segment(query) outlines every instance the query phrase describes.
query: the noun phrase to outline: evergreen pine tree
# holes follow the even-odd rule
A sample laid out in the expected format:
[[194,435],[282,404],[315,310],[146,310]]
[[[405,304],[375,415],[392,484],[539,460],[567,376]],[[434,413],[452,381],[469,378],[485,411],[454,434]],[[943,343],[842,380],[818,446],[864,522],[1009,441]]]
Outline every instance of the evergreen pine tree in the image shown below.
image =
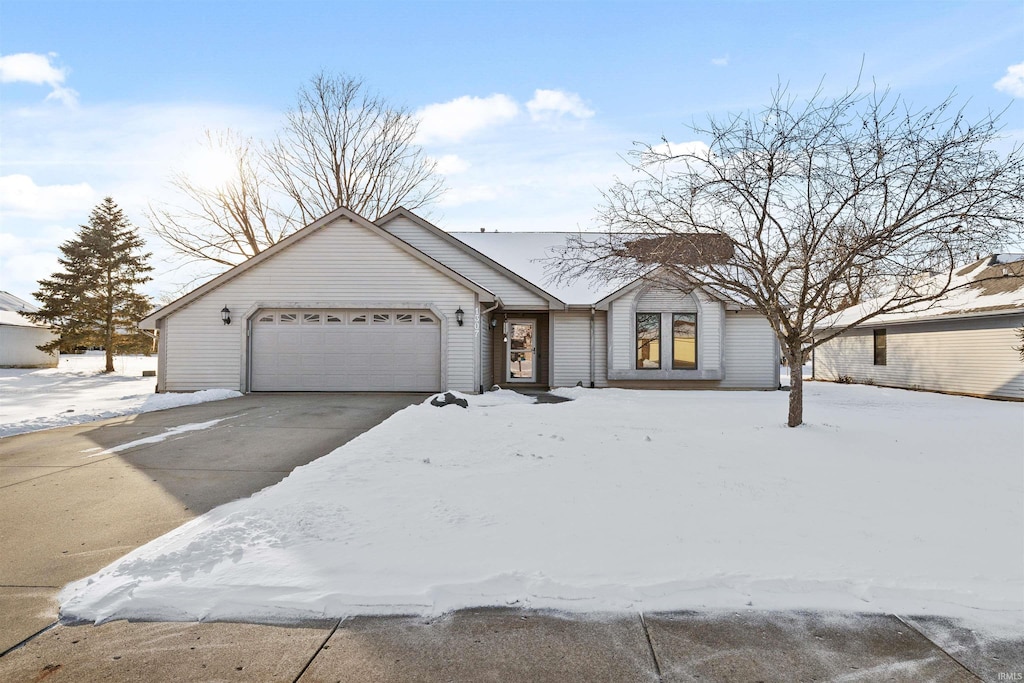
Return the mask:
[[147,337],[137,329],[137,322],[149,312],[151,305],[149,298],[134,289],[152,279],[146,274],[153,269],[146,263],[151,253],[142,253],[144,241],[112,198],[108,197],[91,212],[88,224],[80,226],[75,238],[60,245],[61,256],[58,260],[63,270],[39,282],[40,290],[33,295],[43,304],[39,311],[26,315],[36,321],[52,325],[60,335],[57,340],[38,348],[51,352],[58,348],[67,352],[83,346],[103,346],[106,351],[105,373],[114,371],[113,356],[118,352],[144,350],[148,345]]

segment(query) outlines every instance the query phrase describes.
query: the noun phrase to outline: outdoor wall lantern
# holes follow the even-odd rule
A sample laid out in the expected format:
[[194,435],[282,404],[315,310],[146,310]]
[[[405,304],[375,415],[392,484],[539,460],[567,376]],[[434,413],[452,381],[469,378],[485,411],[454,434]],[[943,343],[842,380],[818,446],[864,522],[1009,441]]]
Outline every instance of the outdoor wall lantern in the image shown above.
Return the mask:
[[464,323],[464,312],[461,307],[456,310],[455,314],[457,325],[461,327]]
[[226,325],[230,325],[231,322],[230,311],[226,305],[220,312],[222,321]]

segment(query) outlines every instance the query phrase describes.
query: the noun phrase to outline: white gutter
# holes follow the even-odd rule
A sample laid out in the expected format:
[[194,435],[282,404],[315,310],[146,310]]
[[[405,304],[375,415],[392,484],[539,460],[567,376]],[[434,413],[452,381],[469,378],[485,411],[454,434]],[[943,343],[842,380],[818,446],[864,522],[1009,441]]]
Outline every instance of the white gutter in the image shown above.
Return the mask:
[[[486,324],[485,316],[492,312],[502,305],[500,298],[496,294],[494,305],[491,307],[481,311],[479,318],[481,324]],[[483,370],[481,365],[479,376],[479,392],[484,394],[484,388],[482,382],[482,378]],[[477,354],[477,363],[479,367],[482,360],[482,350],[478,345]],[[482,343],[482,334],[478,338],[478,343]],[[493,339],[491,339],[492,348],[493,346]]]
[[595,310],[594,306],[591,306],[590,311],[590,381],[589,385],[591,389],[595,387],[595,377],[596,373],[595,366]]

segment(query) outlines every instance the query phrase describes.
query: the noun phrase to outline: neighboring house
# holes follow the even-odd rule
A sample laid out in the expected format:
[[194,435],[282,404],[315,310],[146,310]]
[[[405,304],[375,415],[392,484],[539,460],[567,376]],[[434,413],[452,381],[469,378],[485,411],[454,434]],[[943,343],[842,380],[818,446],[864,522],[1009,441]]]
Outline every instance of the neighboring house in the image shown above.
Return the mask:
[[[815,380],[845,381],[986,397],[1024,400],[1024,363],[1017,348],[1022,344],[1016,333],[1024,324],[1024,255],[1004,254],[987,257],[955,272],[952,281],[953,288],[947,297],[932,304],[874,318],[819,346],[814,352],[813,371]],[[841,312],[819,335],[859,316],[860,306]]]
[[41,351],[35,347],[51,342],[56,336],[49,327],[35,323],[20,313],[37,311],[36,307],[6,292],[0,291],[0,368],[42,368],[55,367],[58,363],[58,356]]
[[778,344],[765,319],[749,308],[698,288],[687,293],[638,281],[601,288],[577,281],[571,287],[546,285],[540,260],[552,256],[551,248],[565,243],[568,233],[447,233],[403,208],[373,222],[340,208],[145,318],[139,326],[160,331],[158,391],[187,391],[224,386],[244,391],[481,391],[495,384],[518,389],[578,385],[603,387],[776,389],[779,384]]

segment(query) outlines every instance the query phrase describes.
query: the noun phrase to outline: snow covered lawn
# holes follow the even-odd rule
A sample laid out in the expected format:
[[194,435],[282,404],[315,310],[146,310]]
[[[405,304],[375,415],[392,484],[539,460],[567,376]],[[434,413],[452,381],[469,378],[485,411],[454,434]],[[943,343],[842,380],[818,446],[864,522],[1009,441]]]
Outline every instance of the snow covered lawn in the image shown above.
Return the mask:
[[806,386],[808,426],[786,429],[786,392],[672,392],[560,389],[574,402],[540,406],[508,391],[468,397],[471,408],[411,406],[338,450],[294,472],[278,485],[214,510],[126,556],[89,578],[69,585],[61,595],[63,616],[99,621],[113,618],[287,620],[309,617],[386,613],[434,614],[466,606],[507,605],[580,611],[739,608],[809,608],[949,615],[1012,630],[1024,626],[1024,405],[871,387],[811,383]]
[[102,374],[105,362],[104,353],[94,351],[79,355],[62,355],[56,368],[37,370],[0,368],[0,437],[126,415],[239,396],[238,392],[226,390],[212,390],[187,394],[154,394],[156,377],[141,377],[143,370],[157,370],[157,356],[115,356],[115,373]]

